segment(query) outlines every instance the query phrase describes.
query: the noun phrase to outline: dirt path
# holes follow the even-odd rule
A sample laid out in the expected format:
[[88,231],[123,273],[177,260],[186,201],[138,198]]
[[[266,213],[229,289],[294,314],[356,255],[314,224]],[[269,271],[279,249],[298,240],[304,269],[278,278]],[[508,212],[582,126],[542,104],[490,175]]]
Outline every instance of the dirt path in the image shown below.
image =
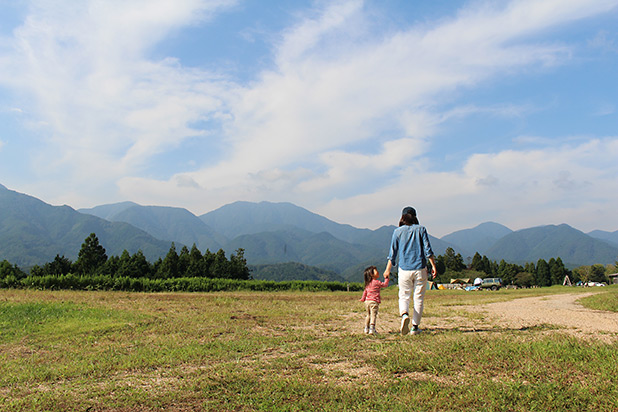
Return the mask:
[[576,301],[595,292],[588,293],[566,294],[527,298],[521,298],[506,302],[501,302],[483,305],[477,309],[483,311],[495,318],[499,318],[499,322],[506,326],[516,328],[523,328],[547,324],[556,325],[586,333],[595,333],[604,332],[612,334],[618,334],[618,314],[610,312],[587,309]]
[[618,340],[618,314],[610,312],[588,309],[576,301],[597,292],[552,295],[539,297],[521,298],[508,301],[475,306],[459,307],[465,311],[479,314],[479,319],[475,320],[455,317],[446,322],[439,321],[431,322],[431,318],[427,318],[427,327],[431,328],[432,322],[436,328],[448,327],[448,323],[453,327],[476,330],[494,326],[520,330],[547,325],[556,326],[572,334],[583,337],[594,337],[609,341]]

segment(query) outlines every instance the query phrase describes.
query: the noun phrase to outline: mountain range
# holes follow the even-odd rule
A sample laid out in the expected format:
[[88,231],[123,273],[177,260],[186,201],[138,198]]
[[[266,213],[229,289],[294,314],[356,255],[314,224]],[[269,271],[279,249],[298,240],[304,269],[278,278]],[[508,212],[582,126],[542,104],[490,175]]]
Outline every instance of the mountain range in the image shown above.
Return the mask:
[[[357,278],[363,267],[373,264],[381,268],[385,263],[391,236],[395,226],[385,226],[375,230],[361,229],[335,222],[290,203],[252,202],[236,202],[199,216],[183,208],[139,205],[130,201],[77,210],[67,206],[53,206],[33,197],[10,190],[0,184],[0,258],[25,268],[50,261],[58,254],[75,260],[85,238],[94,231],[109,255],[120,255],[125,249],[132,254],[141,249],[149,260],[164,256],[173,241],[177,247],[196,245],[201,251],[222,249],[229,254],[242,247],[248,263],[273,274],[273,265],[295,263],[314,278],[319,275],[305,268],[316,267],[326,273],[335,273],[345,279]],[[449,246],[466,259],[477,252],[491,259],[520,263],[559,256],[569,266],[599,263],[608,264],[618,260],[618,233],[598,230],[586,234],[565,224],[544,226],[514,231],[498,223],[487,222],[472,228],[455,232],[440,238],[430,237],[435,254],[443,254]]]
[[0,260],[4,259],[21,267],[26,267],[51,261],[58,254],[75,260],[83,242],[90,233],[96,233],[100,242],[107,250],[108,254],[119,255],[125,250],[134,253],[141,249],[147,259],[155,259],[167,253],[171,243],[156,238],[126,222],[113,222],[90,215],[80,213],[68,206],[52,206],[36,198],[9,190],[0,184]]

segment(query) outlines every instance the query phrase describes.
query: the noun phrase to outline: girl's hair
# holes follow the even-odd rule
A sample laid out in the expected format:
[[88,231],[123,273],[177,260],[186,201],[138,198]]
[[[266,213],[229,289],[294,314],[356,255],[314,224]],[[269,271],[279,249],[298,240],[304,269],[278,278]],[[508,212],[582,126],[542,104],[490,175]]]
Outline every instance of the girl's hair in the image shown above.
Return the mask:
[[415,216],[411,214],[407,213],[402,215],[399,222],[399,226],[408,225],[419,224],[419,222],[416,216]]
[[366,288],[373,279],[372,275],[373,277],[374,270],[378,270],[376,266],[368,266],[364,271],[364,276],[365,286]]

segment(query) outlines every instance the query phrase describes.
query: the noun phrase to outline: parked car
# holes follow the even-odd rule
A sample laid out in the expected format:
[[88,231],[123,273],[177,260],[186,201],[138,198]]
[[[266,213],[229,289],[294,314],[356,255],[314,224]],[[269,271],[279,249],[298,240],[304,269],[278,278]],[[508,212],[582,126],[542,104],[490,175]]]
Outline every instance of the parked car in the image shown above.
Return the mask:
[[497,290],[504,286],[501,278],[484,278],[480,286],[482,288],[486,289]]

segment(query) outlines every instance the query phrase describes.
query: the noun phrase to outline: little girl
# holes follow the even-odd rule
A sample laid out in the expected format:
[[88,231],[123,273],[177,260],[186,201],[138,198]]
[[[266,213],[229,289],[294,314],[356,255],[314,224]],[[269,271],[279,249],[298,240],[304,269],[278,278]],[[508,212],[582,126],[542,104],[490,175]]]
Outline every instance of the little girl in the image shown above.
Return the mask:
[[375,266],[369,266],[364,271],[365,288],[360,301],[365,302],[365,306],[367,311],[365,322],[364,332],[370,334],[375,334],[376,332],[375,325],[381,300],[380,295],[380,289],[388,286],[389,282],[389,276],[385,275],[385,283],[378,280],[380,274]]

